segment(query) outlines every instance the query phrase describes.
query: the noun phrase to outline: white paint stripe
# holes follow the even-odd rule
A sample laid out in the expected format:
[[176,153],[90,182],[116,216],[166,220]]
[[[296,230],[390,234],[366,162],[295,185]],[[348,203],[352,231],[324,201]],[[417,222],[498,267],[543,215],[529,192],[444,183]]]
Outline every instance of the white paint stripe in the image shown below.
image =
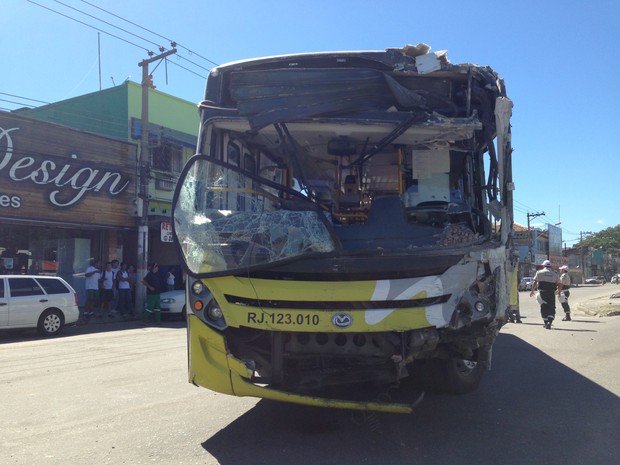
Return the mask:
[[396,310],[394,308],[390,309],[379,309],[367,310],[365,313],[365,322],[370,325],[374,325],[379,323],[389,316],[389,315]]

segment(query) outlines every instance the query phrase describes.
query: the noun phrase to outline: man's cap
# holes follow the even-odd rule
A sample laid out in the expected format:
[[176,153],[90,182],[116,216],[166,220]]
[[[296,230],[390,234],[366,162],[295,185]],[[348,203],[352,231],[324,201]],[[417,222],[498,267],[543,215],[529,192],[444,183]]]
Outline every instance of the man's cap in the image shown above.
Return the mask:
[[548,260],[546,260],[542,262],[542,266],[545,267],[552,267],[552,265],[550,261]]
[[559,269],[563,271],[568,271],[569,267],[568,269],[568,266],[564,265],[565,266],[561,266]]

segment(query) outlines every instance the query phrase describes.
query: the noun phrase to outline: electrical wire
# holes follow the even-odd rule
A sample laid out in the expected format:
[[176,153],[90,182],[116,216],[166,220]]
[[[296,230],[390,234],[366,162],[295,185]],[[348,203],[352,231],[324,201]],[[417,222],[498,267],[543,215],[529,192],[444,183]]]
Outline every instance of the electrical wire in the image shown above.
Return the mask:
[[[89,24],[74,17],[51,8],[40,4],[33,0],[27,0],[28,2],[52,12],[97,31],[117,39],[142,50],[146,50],[150,52],[149,48],[140,45],[103,29],[92,24]],[[155,42],[104,20],[67,4],[59,0],[54,0],[55,2],[68,8],[128,34],[156,47],[165,52],[166,48]],[[197,56],[215,65],[218,65],[211,60],[165,37],[117,15],[88,2],[83,2],[104,12],[166,40],[170,42],[171,46],[175,46],[180,47],[192,54]],[[176,57],[209,72],[211,68],[207,68],[177,53]],[[180,68],[190,72],[195,75],[204,79],[205,77],[184,67],[179,65]]]
[[[143,46],[131,40],[103,29],[89,22],[83,21],[75,17],[42,4],[34,0],[26,0],[30,3],[44,9],[104,34],[119,40],[125,43],[140,49],[151,53],[147,46]],[[172,46],[181,48],[189,53],[202,59],[212,64],[217,65],[215,62],[184,46],[178,44],[164,36],[141,26],[118,15],[87,1],[81,0],[85,4],[160,38],[170,42]],[[79,9],[59,0],[53,0],[57,3],[73,11],[84,15],[138,39],[150,45],[157,46],[161,52],[166,49],[154,41],[111,23]],[[209,72],[211,70],[177,53],[174,58],[187,62],[190,66],[184,66],[176,61],[166,59],[166,63],[170,63],[187,72],[203,80],[207,78],[205,74],[191,69],[192,67]],[[40,100],[4,93],[0,94],[46,105],[51,103]],[[30,108],[36,108],[36,105],[7,99],[0,99],[4,102]],[[96,121],[97,115],[92,114],[94,123]],[[5,111],[11,111],[11,109],[5,109]]]
[[34,0],[27,0],[28,2],[38,6],[52,12],[64,17],[70,19],[83,25],[98,31],[134,46],[137,48],[144,50],[145,48],[126,39],[120,37],[97,27],[84,22],[76,18],[70,16],[48,7],[35,2]]
[[129,31],[90,14],[71,6],[64,3],[59,0],[54,0],[55,2],[60,4],[70,9],[101,22],[107,25],[124,32],[132,36],[148,42],[157,47],[160,47],[160,45],[145,38],[133,33]]
[[[0,101],[13,104],[23,106],[21,107],[36,108],[34,105],[22,103],[22,102],[15,101],[7,99],[4,99],[0,98]],[[7,110],[10,111],[12,110]]]
[[3,95],[11,97],[18,98],[22,100],[26,100],[44,104],[49,104],[50,102],[24,97],[13,94],[2,92],[0,92],[0,95]]
[[[122,20],[145,31],[164,39],[170,43],[174,42],[174,41],[147,28],[145,28],[137,24],[111,12],[89,2],[85,0],[79,0],[84,3],[97,9],[110,15]],[[191,54],[195,55],[212,64],[216,66],[219,64],[215,62],[180,44],[175,42],[177,47],[179,47],[185,50]]]

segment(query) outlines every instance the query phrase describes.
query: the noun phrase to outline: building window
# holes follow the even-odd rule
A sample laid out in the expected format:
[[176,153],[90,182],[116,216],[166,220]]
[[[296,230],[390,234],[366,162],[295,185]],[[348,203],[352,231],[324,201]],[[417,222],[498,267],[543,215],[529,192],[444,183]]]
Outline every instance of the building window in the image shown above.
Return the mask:
[[173,174],[177,174],[180,173],[182,164],[182,146],[166,142],[163,143],[153,149],[153,169],[166,172]]
[[[175,184],[182,167],[182,155],[183,151],[180,145],[167,142],[163,142],[158,146],[153,149],[153,169],[159,172],[156,176],[156,188],[163,190],[170,191],[174,190]],[[165,176],[160,173],[171,175],[172,176]]]

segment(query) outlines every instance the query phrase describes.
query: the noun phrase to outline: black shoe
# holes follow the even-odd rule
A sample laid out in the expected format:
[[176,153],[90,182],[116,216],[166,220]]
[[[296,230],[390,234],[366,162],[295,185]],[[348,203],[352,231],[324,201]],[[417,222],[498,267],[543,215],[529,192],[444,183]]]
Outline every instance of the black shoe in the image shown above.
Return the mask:
[[572,321],[570,315],[566,315],[562,320],[563,321]]
[[545,329],[551,329],[551,323],[552,325],[551,321],[546,321],[544,325]]
[[522,321],[523,320],[520,319],[516,320],[516,323],[522,323]]

